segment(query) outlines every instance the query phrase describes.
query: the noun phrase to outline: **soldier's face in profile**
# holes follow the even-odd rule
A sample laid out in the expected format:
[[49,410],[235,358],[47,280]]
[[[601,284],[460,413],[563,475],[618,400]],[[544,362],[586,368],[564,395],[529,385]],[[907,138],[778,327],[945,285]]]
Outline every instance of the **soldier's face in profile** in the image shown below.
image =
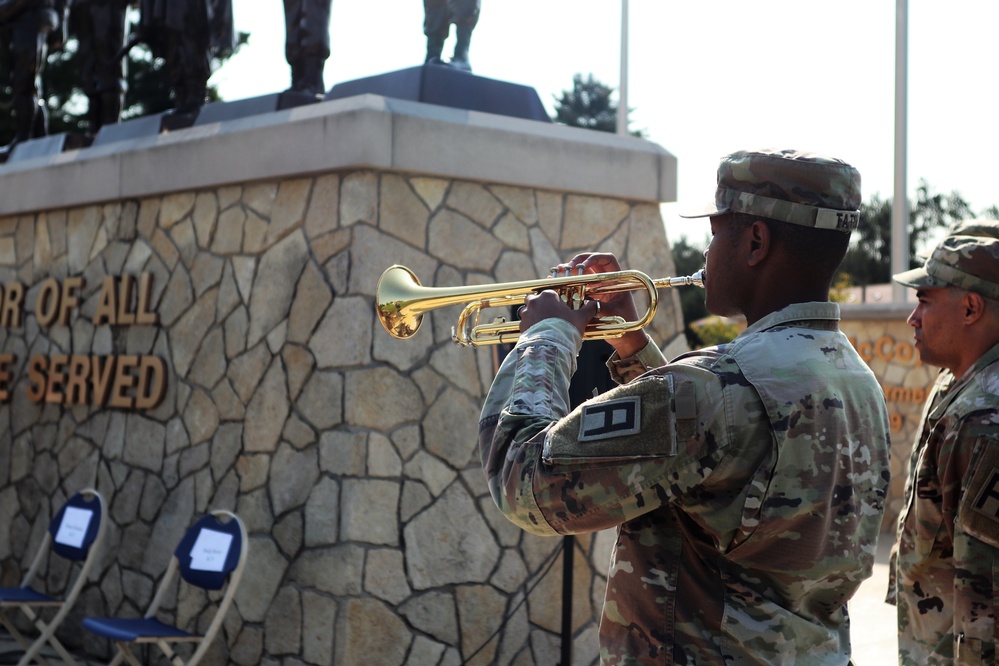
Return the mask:
[[915,347],[919,352],[921,360],[925,363],[954,370],[960,361],[959,349],[962,342],[960,324],[962,318],[964,290],[952,286],[942,288],[921,288],[917,290],[918,304],[906,321],[914,328]]

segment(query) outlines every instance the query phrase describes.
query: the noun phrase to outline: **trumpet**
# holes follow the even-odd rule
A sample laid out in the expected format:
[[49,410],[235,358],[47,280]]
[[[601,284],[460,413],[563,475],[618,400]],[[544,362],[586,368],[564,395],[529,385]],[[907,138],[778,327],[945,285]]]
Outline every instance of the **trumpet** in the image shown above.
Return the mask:
[[396,339],[409,339],[419,330],[424,314],[436,309],[453,305],[466,304],[452,330],[452,340],[463,347],[516,342],[520,334],[518,321],[508,322],[505,317],[497,317],[488,323],[478,323],[483,309],[492,307],[517,306],[524,303],[527,296],[545,290],[555,290],[570,307],[578,309],[584,302],[597,296],[623,292],[644,290],[650,299],[645,314],[632,321],[617,317],[595,317],[583,333],[583,340],[618,338],[631,331],[643,328],[651,322],[657,310],[659,289],[690,285],[704,287],[705,271],[701,270],[689,276],[654,279],[637,270],[625,270],[599,274],[555,276],[555,269],[551,277],[524,281],[460,287],[423,287],[411,269],[394,264],[383,272],[376,289],[377,314],[385,330]]

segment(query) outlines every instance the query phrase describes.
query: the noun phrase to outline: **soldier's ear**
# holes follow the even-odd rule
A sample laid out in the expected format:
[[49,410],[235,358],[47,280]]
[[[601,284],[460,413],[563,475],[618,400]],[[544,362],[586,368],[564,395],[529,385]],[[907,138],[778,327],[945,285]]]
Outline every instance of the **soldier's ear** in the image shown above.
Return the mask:
[[986,306],[985,299],[979,294],[975,292],[967,291],[963,299],[963,304],[965,308],[965,313],[964,318],[966,324],[971,324],[976,322],[985,314]]
[[754,266],[760,264],[767,257],[770,252],[772,239],[769,226],[761,220],[755,220],[746,230],[749,246],[749,265]]

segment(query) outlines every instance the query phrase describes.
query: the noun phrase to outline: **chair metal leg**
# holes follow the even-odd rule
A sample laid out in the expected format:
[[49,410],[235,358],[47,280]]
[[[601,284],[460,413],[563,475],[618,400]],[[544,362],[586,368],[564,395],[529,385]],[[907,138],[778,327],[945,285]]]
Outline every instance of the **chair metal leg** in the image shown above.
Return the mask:
[[168,660],[175,666],[185,666],[185,661],[176,654],[170,644],[164,640],[158,640],[156,643]]
[[47,624],[28,606],[21,606],[21,610],[33,621],[36,628],[40,631],[40,635],[28,649],[24,656],[18,661],[18,666],[28,666],[34,659],[47,666],[48,662],[39,653],[46,643],[50,644],[59,655],[67,666],[78,666],[77,662],[61,643],[54,634],[55,631],[61,623],[63,612]]
[[[111,662],[109,662],[108,666],[117,666],[121,662],[124,657],[123,653],[119,648]],[[118,648],[117,644],[114,645]]]
[[7,616],[5,612],[0,611],[0,622],[3,626],[23,649],[27,650],[31,644],[20,632],[13,623]]
[[132,651],[129,644],[125,642],[117,641],[115,643],[118,648],[118,652],[114,659],[110,662],[108,666],[116,666],[121,662],[124,657],[132,666],[142,666],[142,664]]
[[[31,642],[19,631],[9,617],[4,612],[0,611],[0,623],[16,641],[21,648],[27,652],[33,647]],[[44,666],[48,666],[48,662],[41,655],[36,658]]]

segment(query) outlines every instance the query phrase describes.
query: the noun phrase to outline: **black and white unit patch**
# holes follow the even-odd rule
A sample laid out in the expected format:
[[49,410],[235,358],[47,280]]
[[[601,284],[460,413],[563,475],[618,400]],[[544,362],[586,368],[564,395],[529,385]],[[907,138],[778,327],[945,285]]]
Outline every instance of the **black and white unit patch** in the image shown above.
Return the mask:
[[546,464],[556,466],[570,466],[578,464],[605,464],[616,465],[639,458],[676,456],[676,441],[675,420],[671,411],[672,391],[672,377],[651,374],[613,389],[582,404],[551,427],[546,436],[542,456]]
[[993,520],[999,521],[999,469],[993,469],[988,473],[986,481],[979,491],[978,496],[974,499],[973,507],[976,511],[983,514]]
[[578,441],[591,441],[637,434],[641,432],[641,401],[639,397],[634,396],[610,401],[584,405],[579,433]]
[[995,547],[999,547],[999,445],[983,436],[976,445],[976,450],[972,457],[974,467],[968,471],[972,478],[966,489],[958,511],[958,522],[968,534]]

